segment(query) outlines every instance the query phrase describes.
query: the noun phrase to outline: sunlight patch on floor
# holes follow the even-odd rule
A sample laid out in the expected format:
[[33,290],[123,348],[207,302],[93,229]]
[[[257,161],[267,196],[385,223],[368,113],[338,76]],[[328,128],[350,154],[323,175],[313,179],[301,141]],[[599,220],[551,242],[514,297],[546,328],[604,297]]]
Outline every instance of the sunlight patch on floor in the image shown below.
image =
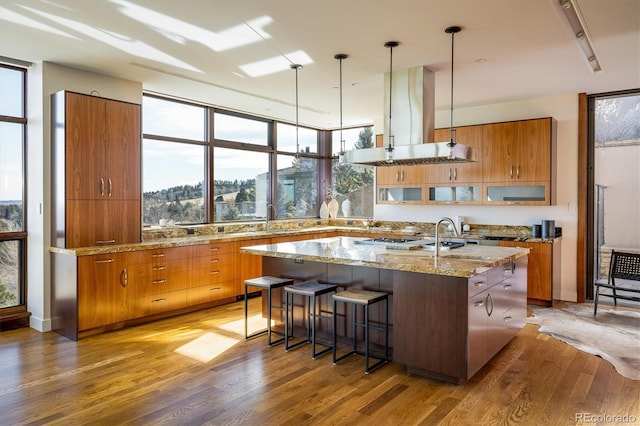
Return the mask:
[[[260,315],[262,314],[257,314],[252,316],[249,316],[247,321],[248,327],[248,333],[250,334],[256,331],[266,328],[267,320]],[[218,328],[244,336],[244,319],[235,321],[229,322],[219,325]],[[272,319],[272,326],[275,325],[275,321]]]
[[239,339],[231,338],[227,336],[213,332],[207,332],[176,349],[175,352],[201,362],[208,362],[225,352],[239,342]]

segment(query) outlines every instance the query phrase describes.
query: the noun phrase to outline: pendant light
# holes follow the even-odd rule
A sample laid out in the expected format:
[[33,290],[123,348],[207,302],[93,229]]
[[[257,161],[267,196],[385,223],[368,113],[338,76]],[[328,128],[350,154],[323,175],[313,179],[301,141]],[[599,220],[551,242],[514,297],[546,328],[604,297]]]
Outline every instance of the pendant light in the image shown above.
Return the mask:
[[299,170],[300,166],[299,147],[299,112],[298,89],[298,71],[302,69],[302,65],[298,64],[291,64],[290,67],[291,69],[295,70],[295,76],[296,74],[295,83],[295,97],[296,119],[296,144],[295,165],[295,169]]
[[[450,26],[445,29],[445,33],[451,34],[451,81],[450,104],[450,139],[447,145],[452,148],[456,145],[455,136],[455,130],[453,127],[453,89],[454,85],[453,81],[454,71],[454,38],[455,34],[461,31],[461,26]],[[453,150],[450,151],[453,153]]]
[[390,49],[390,60],[389,83],[389,122],[388,126],[389,130],[388,141],[388,145],[385,149],[386,153],[386,163],[393,163],[394,139],[391,122],[392,118],[392,87],[393,81],[392,77],[393,67],[393,48],[398,46],[400,42],[393,41],[389,41],[384,44],[384,46]]
[[334,56],[335,59],[339,60],[339,78],[340,116],[340,140],[339,163],[344,163],[345,149],[345,142],[343,138],[343,102],[342,97],[343,93],[342,76],[342,61],[348,57],[348,54],[341,53]]

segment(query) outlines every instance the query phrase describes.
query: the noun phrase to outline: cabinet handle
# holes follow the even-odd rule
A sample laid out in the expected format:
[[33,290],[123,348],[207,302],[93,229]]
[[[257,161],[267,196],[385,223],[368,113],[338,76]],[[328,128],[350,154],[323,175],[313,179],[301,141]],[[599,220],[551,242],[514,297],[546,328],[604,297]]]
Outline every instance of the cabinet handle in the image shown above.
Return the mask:
[[449,168],[449,174],[448,172],[449,176],[449,179],[451,182],[452,178],[452,170],[453,169]]
[[510,316],[508,316],[504,318],[504,322],[506,323],[511,321],[512,319],[512,317]]
[[[491,316],[494,308],[494,305],[493,300],[491,294],[488,294],[486,298],[487,298],[487,304],[485,307],[486,311],[488,316]],[[488,309],[489,305],[489,301],[490,302],[491,308],[490,310]]]
[[165,257],[165,254],[163,253],[159,253],[161,254],[152,254],[152,258]]
[[217,291],[221,290],[221,287],[213,287],[215,288],[210,288],[209,292],[210,291]]
[[96,241],[96,244],[100,245],[103,244],[115,244],[116,240],[114,239],[110,240],[100,240]]
[[101,177],[100,180],[100,195],[103,196],[104,196],[105,185],[104,178]]
[[220,249],[220,247],[211,247],[210,250],[213,251],[219,251]]
[[111,197],[112,195],[112,182],[111,178],[108,178],[108,196]]
[[474,283],[474,286],[477,287],[482,287],[484,286],[484,282],[482,281]]
[[454,180],[457,181],[457,168],[454,168]]
[[475,308],[476,307],[480,307],[484,305],[484,301],[481,300],[474,303]]
[[152,284],[161,284],[166,283],[167,280],[165,279],[161,279],[157,280],[154,280],[153,279]]
[[396,175],[396,181],[399,182],[400,182],[400,170],[397,170]]
[[510,290],[512,287],[512,285],[508,284],[507,284],[502,287],[506,290]]
[[153,267],[152,270],[154,271],[158,271],[165,270],[166,268],[166,266],[162,266],[158,267]]
[[101,264],[112,263],[114,262],[114,259],[106,259],[102,260],[97,260],[93,263],[97,264]]
[[220,259],[212,259],[211,258],[210,263],[216,263],[220,262]]
[[513,179],[513,164],[510,168],[510,179]]
[[402,170],[401,173],[401,181],[404,182],[404,170]]
[[160,299],[155,299],[151,301],[152,303],[161,302],[165,302],[166,300],[166,298],[158,298]]
[[516,176],[518,180],[520,177],[520,166],[518,165],[516,169]]
[[121,273],[120,279],[120,283],[122,287],[126,288],[126,287],[128,283],[128,273],[126,267]]
[[220,272],[220,270],[214,270],[216,271],[211,271],[210,274],[211,275],[219,274]]

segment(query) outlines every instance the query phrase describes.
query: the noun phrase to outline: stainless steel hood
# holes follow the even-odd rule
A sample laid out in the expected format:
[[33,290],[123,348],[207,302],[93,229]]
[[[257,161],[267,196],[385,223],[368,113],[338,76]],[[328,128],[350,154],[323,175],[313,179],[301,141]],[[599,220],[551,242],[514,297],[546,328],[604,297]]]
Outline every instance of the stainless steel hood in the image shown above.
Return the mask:
[[393,162],[387,162],[386,157],[387,152],[385,148],[378,148],[358,149],[345,152],[345,163],[378,166],[411,165],[453,163],[461,163],[475,161],[474,152],[470,147],[457,143],[452,148],[449,142],[439,142],[437,143],[428,143],[405,145],[395,145],[393,153]]
[[[457,143],[452,147],[450,141],[434,142],[434,97],[435,77],[433,71],[423,66],[413,68],[385,74],[385,115],[383,139],[383,147],[350,150],[345,152],[344,159],[347,163],[378,166],[459,163],[476,161],[476,152],[470,147]],[[386,157],[390,132],[388,119],[390,106],[389,95],[390,73],[393,79],[393,126],[392,131],[394,136],[393,151],[393,162],[387,162]]]

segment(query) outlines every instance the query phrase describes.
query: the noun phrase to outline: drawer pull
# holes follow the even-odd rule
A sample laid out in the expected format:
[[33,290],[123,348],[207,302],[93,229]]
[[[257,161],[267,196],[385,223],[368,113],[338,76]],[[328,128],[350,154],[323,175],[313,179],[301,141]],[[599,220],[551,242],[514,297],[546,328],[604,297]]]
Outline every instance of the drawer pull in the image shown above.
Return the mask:
[[213,287],[215,288],[210,288],[210,291],[217,291],[221,290],[221,287]]
[[165,257],[165,253],[162,253],[158,254],[152,254],[153,259],[154,258]]
[[211,247],[210,250],[213,251],[218,251],[221,249],[218,247]]
[[114,261],[114,259],[107,259],[103,260],[97,260],[96,259],[95,264],[100,264],[113,263]]
[[165,302],[166,300],[166,298],[158,298],[160,299],[155,299],[151,301],[152,303],[161,302]]
[[474,303],[475,308],[476,307],[480,307],[484,306],[484,301],[480,300],[482,301],[478,301]]
[[128,283],[128,273],[126,267],[121,273],[120,282],[122,287],[126,288],[126,287]]
[[104,191],[105,187],[104,183],[104,179],[102,176],[100,179],[100,195],[103,196],[104,196]]
[[210,262],[212,263],[216,263],[220,262],[220,259],[211,259]]
[[167,280],[165,279],[159,279],[161,280],[156,280],[152,281],[152,284],[161,284],[166,283]]
[[506,323],[511,321],[512,319],[512,317],[510,316],[508,316],[504,318],[504,322]]
[[512,287],[512,285],[511,284],[507,284],[502,287],[506,290],[510,290]]
[[165,270],[166,268],[166,266],[162,266],[158,267],[153,267],[152,270],[154,271],[158,271]]
[[219,274],[220,272],[220,270],[214,270],[216,271],[211,271],[210,274],[212,275]]
[[473,286],[478,287],[483,287],[485,283],[482,281],[480,281],[473,284],[475,285]]
[[112,182],[111,178],[108,178],[108,196],[111,197],[112,195]]
[[100,245],[101,244],[115,244],[116,240],[114,239],[110,240],[100,240],[96,241],[96,244]]

